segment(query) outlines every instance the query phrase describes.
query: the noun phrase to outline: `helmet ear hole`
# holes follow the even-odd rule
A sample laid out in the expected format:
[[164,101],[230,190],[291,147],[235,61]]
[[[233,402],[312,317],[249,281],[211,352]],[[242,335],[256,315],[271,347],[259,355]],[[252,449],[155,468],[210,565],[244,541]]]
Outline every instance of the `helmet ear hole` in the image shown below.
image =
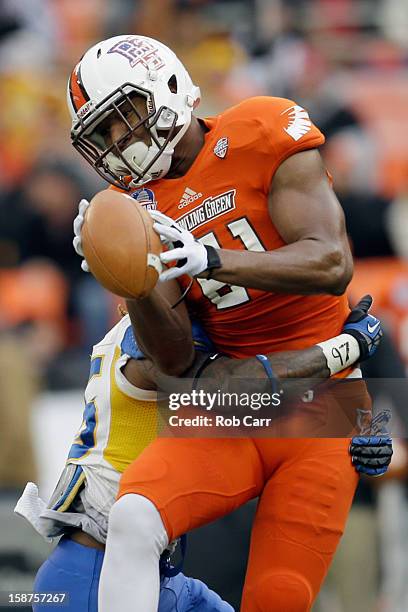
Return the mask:
[[176,76],[174,73],[169,79],[167,84],[168,84],[169,89],[171,92],[176,94],[178,89],[177,80]]

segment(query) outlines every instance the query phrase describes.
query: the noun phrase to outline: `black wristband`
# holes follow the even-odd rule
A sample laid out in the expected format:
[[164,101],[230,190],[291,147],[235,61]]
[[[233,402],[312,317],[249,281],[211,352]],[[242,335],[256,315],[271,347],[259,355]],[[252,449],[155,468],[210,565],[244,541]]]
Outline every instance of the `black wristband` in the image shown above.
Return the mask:
[[204,245],[207,252],[207,266],[206,270],[208,273],[207,279],[211,279],[212,271],[215,269],[222,267],[221,260],[218,253],[217,249],[213,247],[208,245]]
[[352,329],[342,330],[342,333],[348,334],[354,337],[357,341],[360,351],[360,355],[359,362],[366,360],[369,356],[369,351],[367,342],[362,333],[356,330]]

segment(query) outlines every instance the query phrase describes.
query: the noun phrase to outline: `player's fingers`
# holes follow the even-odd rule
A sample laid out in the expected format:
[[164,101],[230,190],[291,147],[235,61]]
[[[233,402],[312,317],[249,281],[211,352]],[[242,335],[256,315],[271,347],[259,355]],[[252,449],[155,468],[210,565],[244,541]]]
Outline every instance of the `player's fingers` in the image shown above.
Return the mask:
[[81,267],[84,272],[89,272],[90,270],[88,264],[85,259],[81,262]]
[[75,236],[73,240],[73,245],[75,250],[78,255],[83,256],[84,256],[83,250],[82,247],[81,239],[79,236]]
[[168,227],[159,223],[154,223],[153,228],[159,236],[162,236],[167,239],[171,241],[180,240],[180,231],[174,228],[170,227]]
[[371,307],[373,302],[373,299],[371,295],[367,294],[362,298],[356,306],[355,308],[363,311],[367,314]]
[[156,220],[156,218],[159,222],[161,220],[164,221],[170,219],[169,217],[157,210],[148,210],[148,212],[153,219]]
[[90,204],[88,200],[84,199],[81,199],[78,209],[79,215],[84,216],[85,213]]
[[184,248],[178,248],[167,251],[166,251],[160,254],[160,258],[163,263],[168,263],[172,261],[177,261],[186,257],[187,256],[186,251]]
[[183,274],[182,269],[183,268],[173,267],[167,270],[166,270],[160,274],[159,279],[160,282],[164,282],[177,278]]
[[78,214],[75,218],[73,224],[73,228],[75,236],[79,236],[81,232],[82,226],[84,221],[84,217],[83,216]]
[[159,235],[159,236],[161,243],[169,248],[173,248],[173,242],[162,235]]
[[376,436],[373,435],[369,436],[356,436],[352,438],[351,443],[352,446],[359,446],[363,447],[370,446],[377,446],[381,444],[383,442],[383,438],[380,436]]
[[148,211],[151,216],[153,220],[166,226],[171,226],[175,224],[174,220],[168,216],[158,211]]
[[368,468],[361,466],[355,466],[356,471],[362,474],[363,474],[374,477],[383,475],[388,470],[385,468]]
[[160,234],[159,233],[159,238],[161,243],[164,245],[169,249],[175,248],[174,247],[175,242],[165,237],[164,235]]

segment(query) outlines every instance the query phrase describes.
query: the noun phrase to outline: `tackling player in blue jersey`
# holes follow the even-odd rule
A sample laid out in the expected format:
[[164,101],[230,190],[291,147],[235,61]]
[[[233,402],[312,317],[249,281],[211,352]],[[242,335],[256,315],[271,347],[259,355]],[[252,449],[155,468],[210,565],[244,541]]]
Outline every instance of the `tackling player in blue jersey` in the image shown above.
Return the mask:
[[[158,415],[153,380],[163,377],[142,354],[135,339],[129,317],[125,316],[92,351],[90,377],[85,393],[84,421],[70,450],[66,466],[54,493],[47,506],[40,500],[36,486],[30,482],[16,508],[16,512],[27,518],[42,536],[53,538],[63,536],[55,550],[39,571],[35,585],[36,592],[63,591],[70,593],[66,612],[97,612],[98,587],[108,526],[108,515],[115,498],[121,474],[126,467],[156,435]],[[263,370],[265,380],[271,377],[282,387],[290,369],[291,375],[327,378],[330,374],[324,347],[317,346],[301,351],[268,355],[264,359],[232,360],[221,356],[214,360],[213,348],[197,324],[193,328],[196,359],[185,375],[192,378],[213,377],[218,381],[240,373]],[[186,577],[182,572],[171,571],[167,561],[162,564],[159,612],[186,612],[194,610],[201,612],[231,612],[232,608],[199,580]],[[343,329],[343,333],[354,339],[358,348],[356,359],[361,360],[374,354],[381,337],[381,328],[376,319],[367,313],[372,301],[366,297],[352,311]],[[392,452],[388,436],[354,438],[351,447],[352,461],[359,472],[378,475],[386,471]],[[33,608],[35,612],[46,610],[39,604]],[[165,555],[163,561],[170,555],[170,549]]]

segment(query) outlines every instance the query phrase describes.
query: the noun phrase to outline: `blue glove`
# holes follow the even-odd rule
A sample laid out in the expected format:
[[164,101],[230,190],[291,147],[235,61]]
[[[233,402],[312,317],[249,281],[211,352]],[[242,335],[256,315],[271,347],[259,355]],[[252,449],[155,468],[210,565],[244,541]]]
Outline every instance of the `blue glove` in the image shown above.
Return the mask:
[[385,474],[390,464],[393,452],[392,445],[392,440],[389,436],[385,437],[381,436],[357,436],[352,439],[349,450],[353,464],[357,472],[371,476],[379,476]]
[[387,426],[392,414],[387,411],[383,411],[371,419],[370,431],[371,435],[356,436],[352,438],[349,450],[353,464],[357,472],[371,476],[379,476],[385,474],[390,464],[393,453],[392,444],[392,440],[389,434]]
[[383,333],[380,320],[372,315],[368,314],[373,301],[371,295],[366,295],[360,301],[352,310],[345,322],[342,331],[355,337],[359,345],[360,351],[360,362],[374,355],[381,340]]

